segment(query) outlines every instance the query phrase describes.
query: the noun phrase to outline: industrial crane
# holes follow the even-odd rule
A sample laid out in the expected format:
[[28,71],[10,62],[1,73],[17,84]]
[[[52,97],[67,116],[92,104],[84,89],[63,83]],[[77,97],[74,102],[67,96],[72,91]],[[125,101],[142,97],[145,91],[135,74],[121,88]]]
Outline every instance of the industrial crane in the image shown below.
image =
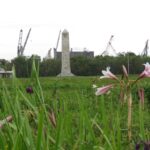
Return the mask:
[[45,58],[43,59],[51,59],[52,58],[51,53],[52,50],[54,50],[54,58],[58,57],[57,56],[57,51],[60,38],[61,33],[61,29],[59,32],[57,41],[56,46],[55,48],[51,48],[49,49],[47,54]]
[[51,52],[52,48],[51,47],[48,51],[47,57],[50,58],[51,58]]
[[147,40],[145,44],[145,46],[141,55],[144,56],[148,56],[148,48],[149,50],[148,44],[149,40]]
[[45,60],[53,58],[51,56],[51,52],[52,48],[51,47],[48,51],[48,52],[45,58],[44,57]]
[[114,35],[111,35],[111,36],[108,43],[107,44],[105,51],[103,51],[101,55],[104,56],[109,55],[109,50],[107,49],[111,48],[115,54],[116,55],[117,55],[116,51],[112,45],[112,42]]
[[23,30],[21,29],[19,34],[19,38],[17,50],[17,55],[19,56],[23,56],[24,51],[29,37],[31,30],[31,28],[30,28],[27,35],[26,39],[23,45],[22,44]]
[[56,43],[56,47],[54,49],[54,58],[58,57],[57,56],[57,51],[60,38],[61,34],[61,30],[60,29],[58,36],[57,42]]

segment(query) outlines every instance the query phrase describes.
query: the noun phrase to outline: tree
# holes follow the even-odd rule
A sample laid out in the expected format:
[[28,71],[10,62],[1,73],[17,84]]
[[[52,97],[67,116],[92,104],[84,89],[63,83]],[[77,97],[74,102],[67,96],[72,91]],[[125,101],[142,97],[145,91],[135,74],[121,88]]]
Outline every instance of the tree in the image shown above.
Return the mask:
[[60,60],[52,59],[45,59],[47,60],[43,60],[40,64],[40,76],[55,76],[59,74],[61,69],[61,65]]
[[12,68],[12,63],[4,59],[0,59],[0,67],[6,70],[11,70]]
[[28,70],[27,66],[28,68],[27,62],[27,58],[24,56],[20,56],[15,58],[11,61],[14,66],[15,66],[16,74],[17,77],[28,77]]

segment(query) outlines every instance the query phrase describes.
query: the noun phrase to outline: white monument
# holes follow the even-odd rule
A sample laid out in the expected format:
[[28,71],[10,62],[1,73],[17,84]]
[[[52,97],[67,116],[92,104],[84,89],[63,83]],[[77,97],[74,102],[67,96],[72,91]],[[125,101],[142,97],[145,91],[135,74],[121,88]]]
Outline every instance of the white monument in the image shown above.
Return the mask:
[[62,33],[62,49],[61,62],[62,64],[61,69],[61,73],[57,76],[75,76],[71,73],[70,62],[70,53],[69,38],[69,32],[65,29]]

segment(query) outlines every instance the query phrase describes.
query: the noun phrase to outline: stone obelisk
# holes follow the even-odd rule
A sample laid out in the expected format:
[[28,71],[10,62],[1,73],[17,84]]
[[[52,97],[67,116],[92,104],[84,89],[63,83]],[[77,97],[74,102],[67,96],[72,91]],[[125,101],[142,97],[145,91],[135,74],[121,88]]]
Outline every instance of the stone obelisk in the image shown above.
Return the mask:
[[70,62],[70,53],[69,38],[69,32],[65,29],[62,33],[62,53],[61,58],[62,56],[61,61],[62,64],[61,69],[61,74],[60,72],[59,76],[75,76],[71,73]]

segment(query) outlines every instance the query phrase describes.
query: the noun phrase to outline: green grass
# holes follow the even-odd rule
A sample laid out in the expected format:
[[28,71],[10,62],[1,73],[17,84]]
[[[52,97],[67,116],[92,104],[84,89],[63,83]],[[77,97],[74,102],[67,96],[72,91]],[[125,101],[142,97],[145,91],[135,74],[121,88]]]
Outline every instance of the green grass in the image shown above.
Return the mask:
[[[13,121],[10,123],[6,123],[0,131],[0,149],[6,149],[30,150],[35,149],[40,150],[55,150],[59,149],[64,150],[79,150],[77,149],[86,150],[125,150],[129,149],[129,145],[127,135],[127,105],[121,106],[119,102],[119,91],[114,90],[108,95],[98,96],[100,97],[95,96],[95,90],[91,88],[93,83],[96,83],[100,86],[110,82],[108,80],[100,81],[97,79],[100,77],[67,77],[69,78],[61,77],[38,78],[36,72],[33,68],[33,73],[31,79],[18,79],[15,77],[12,79],[4,79],[0,80],[0,120],[2,120],[9,115],[13,115]],[[134,149],[136,143],[142,140],[146,141],[150,140],[150,108],[148,99],[145,100],[145,107],[143,111],[139,106],[139,101],[135,91],[133,92],[132,125],[132,139],[131,144]],[[26,93],[26,87],[30,85],[33,87],[34,94]],[[51,113],[55,114],[56,126],[54,126],[50,118]],[[148,83],[149,79],[147,79],[140,83],[143,86]]]

